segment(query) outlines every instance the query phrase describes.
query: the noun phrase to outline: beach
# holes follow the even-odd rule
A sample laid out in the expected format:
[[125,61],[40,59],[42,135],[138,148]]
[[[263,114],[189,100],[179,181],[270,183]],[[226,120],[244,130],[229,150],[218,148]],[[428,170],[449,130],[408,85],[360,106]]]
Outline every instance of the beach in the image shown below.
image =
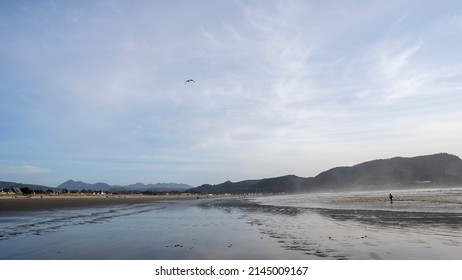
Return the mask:
[[[154,203],[161,200],[182,200],[197,199],[197,196],[187,195],[42,195],[26,196],[4,195],[0,197],[0,212],[43,211],[58,209],[78,208],[97,207],[150,203]],[[201,196],[198,198],[206,198],[206,196]]]
[[462,259],[460,248],[462,244],[462,189],[449,189],[394,191],[395,201],[391,204],[388,199],[388,192],[364,192],[246,196],[205,197],[188,199],[171,197],[141,197],[85,198],[0,198],[0,259],[98,259],[169,260],[253,259],[364,260],[426,259],[431,260]]
[[268,220],[268,215],[251,215],[273,235],[281,239],[281,243],[296,250],[304,250],[308,254],[321,255],[328,259],[344,259],[367,260],[374,259],[397,260],[462,260],[460,248],[462,244],[462,188],[447,188],[445,189],[420,189],[391,191],[395,198],[392,204],[388,199],[389,191],[371,191],[343,193],[323,193],[280,196],[272,196],[257,198],[253,201],[260,208],[269,208],[263,211],[298,213],[294,215],[274,216]]
[[[27,211],[0,211],[0,259],[89,260],[119,260],[194,259],[198,260],[209,259],[303,259],[302,255],[295,252],[287,251],[277,245],[276,241],[260,235],[258,229],[248,226],[245,221],[239,218],[240,213],[207,208],[202,206],[213,200],[220,200],[224,198],[179,199],[155,197],[130,197],[112,201],[113,205],[104,205],[104,198],[73,198],[48,199],[55,207],[51,208],[43,207],[39,210]],[[67,202],[75,207],[57,207]],[[31,207],[37,202],[29,202]]]

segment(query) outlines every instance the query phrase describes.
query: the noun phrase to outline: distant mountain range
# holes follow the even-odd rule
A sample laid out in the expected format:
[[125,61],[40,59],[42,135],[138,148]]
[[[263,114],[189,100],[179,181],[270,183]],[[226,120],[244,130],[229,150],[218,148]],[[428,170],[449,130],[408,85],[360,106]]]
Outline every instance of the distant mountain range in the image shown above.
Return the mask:
[[118,191],[120,192],[127,191],[183,191],[186,189],[193,187],[185,184],[169,183],[165,183],[149,184],[138,183],[124,186],[114,185],[110,185],[102,182],[92,184],[79,181],[68,180],[57,187],[58,189],[77,190],[86,190],[109,191],[113,192]]
[[409,158],[397,157],[389,159],[375,160],[348,167],[338,167],[325,171],[314,177],[303,178],[293,175],[255,180],[247,180],[239,182],[227,182],[216,185],[207,184],[187,190],[188,192],[205,193],[245,193],[294,192],[331,191],[374,190],[409,188],[418,188],[434,186],[462,186],[462,160],[456,156],[444,153]]
[[198,187],[193,187],[185,184],[167,183],[148,184],[138,183],[126,186],[110,185],[103,183],[92,184],[79,181],[68,180],[55,188],[51,188],[44,186],[0,181],[0,188],[6,189],[26,187],[33,190],[59,190],[66,189],[70,191],[75,190],[87,190],[113,192],[152,191],[156,192],[173,191],[216,194],[223,193],[282,193],[332,191],[375,190],[432,187],[441,187],[462,186],[462,161],[459,157],[445,153],[413,157],[409,158],[399,157],[369,161],[349,167],[337,167],[323,172],[314,177],[300,177],[293,175],[288,175],[280,177],[234,182],[229,181],[216,185],[205,184]]
[[111,185],[104,183],[98,183],[92,184],[79,181],[68,180],[55,188],[41,185],[29,184],[25,184],[13,182],[0,181],[0,189],[9,190],[13,188],[28,188],[35,191],[43,191],[45,192],[49,190],[61,192],[62,190],[66,189],[70,191],[77,190],[81,191],[83,190],[87,190],[111,192],[162,192],[177,191],[181,192],[188,188],[192,188],[192,186],[186,184],[168,183],[147,184],[139,183],[129,185],[125,186]]

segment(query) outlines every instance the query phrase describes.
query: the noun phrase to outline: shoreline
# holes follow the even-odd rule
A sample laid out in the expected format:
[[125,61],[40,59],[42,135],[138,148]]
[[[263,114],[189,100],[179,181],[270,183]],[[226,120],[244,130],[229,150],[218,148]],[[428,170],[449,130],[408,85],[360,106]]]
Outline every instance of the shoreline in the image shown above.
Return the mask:
[[47,211],[53,210],[75,208],[102,207],[120,205],[127,205],[151,203],[155,203],[161,201],[188,200],[192,200],[208,198],[208,196],[203,196],[165,195],[111,195],[89,196],[85,196],[59,195],[55,196],[45,195],[44,196],[37,195],[33,196],[0,196],[0,213],[11,212]]

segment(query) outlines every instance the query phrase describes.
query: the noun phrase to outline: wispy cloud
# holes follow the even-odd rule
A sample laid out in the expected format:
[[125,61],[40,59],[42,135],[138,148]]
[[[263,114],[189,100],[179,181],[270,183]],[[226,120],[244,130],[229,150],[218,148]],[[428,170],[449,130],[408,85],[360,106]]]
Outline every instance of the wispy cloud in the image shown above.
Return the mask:
[[[461,10],[456,3],[436,6],[398,1],[355,3],[300,1],[207,1],[199,3],[138,1],[130,4],[118,0],[87,3],[73,2],[1,4],[0,33],[0,91],[0,156],[8,163],[16,163],[3,170],[34,172],[29,160],[38,158],[58,174],[92,174],[94,182],[99,175],[114,178],[114,183],[130,183],[137,176],[154,180],[174,176],[187,183],[218,182],[229,176],[233,180],[249,177],[293,173],[307,176],[338,164],[350,164],[376,157],[396,155],[397,151],[426,153],[430,150],[462,153],[457,144],[462,140],[458,127],[462,67],[460,61]],[[431,133],[448,134],[436,142]],[[191,78],[198,83],[184,85],[184,81]],[[35,168],[36,174],[44,174],[45,169]],[[340,154],[342,162],[334,161]]]
[[421,40],[412,44],[407,44],[402,40],[395,40],[388,39],[377,44],[370,48],[363,58],[361,59],[362,63],[359,67],[359,75],[363,77],[362,80],[356,80],[357,82],[361,81],[363,88],[358,91],[356,96],[362,99],[378,98],[381,102],[389,100],[397,99],[418,93],[420,89],[429,78],[429,73],[420,67],[411,64],[413,57],[421,48],[423,44]]

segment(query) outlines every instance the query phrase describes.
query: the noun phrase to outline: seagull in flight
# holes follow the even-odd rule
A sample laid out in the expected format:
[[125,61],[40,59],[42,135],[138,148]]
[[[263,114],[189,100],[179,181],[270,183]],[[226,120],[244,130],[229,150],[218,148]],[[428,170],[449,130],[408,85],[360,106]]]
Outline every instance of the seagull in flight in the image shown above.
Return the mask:
[[196,83],[195,82],[193,79],[190,79],[186,80],[184,84],[192,82]]

